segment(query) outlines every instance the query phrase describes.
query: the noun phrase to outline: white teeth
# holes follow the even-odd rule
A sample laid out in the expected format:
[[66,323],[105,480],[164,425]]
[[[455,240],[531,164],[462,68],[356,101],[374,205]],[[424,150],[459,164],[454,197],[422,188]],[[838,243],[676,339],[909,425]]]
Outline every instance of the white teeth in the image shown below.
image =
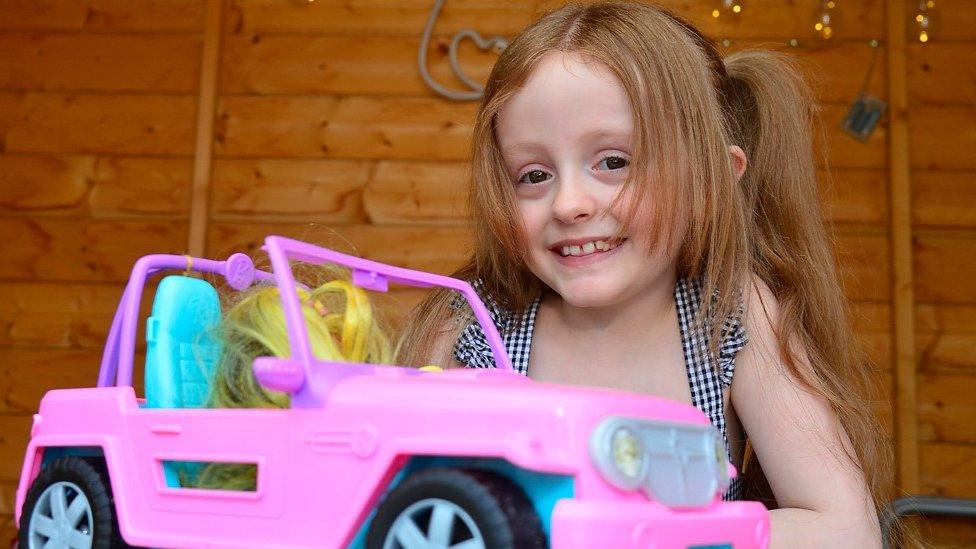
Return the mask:
[[581,245],[572,245],[562,246],[560,251],[562,256],[579,256],[588,255],[596,252],[597,251],[608,251],[615,248],[620,242],[613,243],[603,240],[597,240],[595,241],[587,242]]

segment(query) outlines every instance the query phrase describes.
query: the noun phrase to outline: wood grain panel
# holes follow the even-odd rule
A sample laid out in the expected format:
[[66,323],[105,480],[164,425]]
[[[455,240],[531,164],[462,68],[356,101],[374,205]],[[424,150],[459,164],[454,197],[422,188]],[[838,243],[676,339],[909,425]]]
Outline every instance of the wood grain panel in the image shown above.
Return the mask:
[[[354,35],[394,35],[419,36],[427,20],[432,3],[421,0],[378,0],[356,1],[328,0],[286,5],[274,0],[233,0],[229,6],[225,28],[237,33],[296,33]],[[495,0],[467,0],[463,2],[445,2],[435,31],[452,34],[460,29],[474,26],[482,34],[513,34],[535,19],[537,8],[534,2],[502,2]]]
[[[381,0],[346,2],[339,0],[321,0],[305,5],[284,5],[274,0],[234,0],[229,11],[227,28],[239,32],[271,32],[373,35],[377,34],[418,35],[426,22],[432,3],[420,0]],[[765,3],[752,7],[747,4],[741,17],[713,19],[710,14],[717,4],[708,0],[690,0],[678,3],[667,3],[678,14],[691,20],[710,36],[737,38],[797,38],[808,40],[813,38],[812,22],[819,2],[815,0],[799,0],[788,3]],[[437,23],[436,30],[449,35],[463,28],[473,27],[483,35],[516,33],[542,13],[565,5],[565,0],[549,0],[511,3],[494,0],[467,0],[463,2],[446,2]],[[874,38],[883,35],[883,9],[879,0],[865,0],[844,5],[843,35],[852,38]]]
[[972,473],[972,465],[976,460],[976,445],[940,443],[921,443],[920,448],[920,477],[922,492],[926,494],[939,495],[954,497],[976,498],[976,477]]
[[850,169],[840,169],[829,172],[822,170],[818,172],[826,214],[834,223],[859,223],[880,225],[887,222],[889,214],[886,174],[880,170]]
[[[417,65],[417,38],[413,36],[356,36],[248,34],[226,37],[221,91],[232,94],[308,94],[434,96],[432,92],[422,80]],[[860,40],[792,48],[785,43],[743,41],[732,44],[729,52],[753,46],[783,51],[793,56],[811,84],[819,101],[834,103],[851,102],[862,89],[872,53],[870,46]],[[428,68],[436,81],[457,89],[465,89],[454,76],[447,59],[447,51],[452,36],[432,36],[428,54]],[[497,57],[496,53],[480,51],[471,41],[462,41],[459,50],[460,66],[477,82],[485,82]],[[882,98],[886,96],[883,58],[880,52],[869,88],[872,94]]]
[[[928,44],[939,44],[944,42],[963,41],[972,41],[974,37],[973,30],[976,26],[976,13],[972,9],[972,4],[970,0],[937,0],[933,9],[928,12],[933,19],[932,39]],[[911,24],[910,20],[906,20],[905,29],[909,43],[918,42],[917,27]],[[918,0],[903,0],[905,13],[913,17],[917,12]]]
[[976,287],[972,283],[973,273],[976,273],[976,232],[972,231],[930,230],[932,231],[916,231],[914,238],[914,263],[915,281],[914,286],[918,301],[925,302],[968,304],[976,303]]
[[7,103],[12,105],[14,118],[6,129],[5,148],[11,152],[92,152],[175,155],[192,155],[196,104],[194,97],[167,95],[98,95],[43,93],[18,94],[7,92],[1,94],[0,106]]
[[41,397],[49,390],[61,388],[92,387],[96,385],[101,359],[101,349],[49,349],[1,348],[0,356],[4,366],[0,369],[0,394],[3,398],[0,404],[0,412],[28,413],[32,414],[37,411]]
[[151,2],[132,2],[128,0],[0,0],[0,13],[5,14],[0,20],[0,29],[45,29],[68,30],[157,31],[188,32],[201,30],[203,20],[203,5],[196,0],[158,0]]
[[[915,41],[908,47],[909,98],[913,107],[919,104],[962,104],[971,105],[976,102],[976,66],[972,61],[976,56],[976,43],[971,42],[959,43],[947,43],[936,41],[930,44],[921,44]],[[941,29],[934,29],[933,34],[938,36]]]
[[92,156],[20,156],[0,155],[0,212],[7,214],[14,213],[61,212],[76,213],[85,210],[89,196],[91,182],[95,177],[96,158]]
[[164,221],[106,221],[82,219],[0,219],[0,231],[7,239],[5,250],[7,260],[0,263],[0,279],[13,280],[106,281],[120,282],[127,279],[134,261],[143,255],[151,253],[181,253],[186,243],[186,227],[184,223]]
[[841,279],[848,299],[855,301],[890,301],[890,281],[889,240],[886,235],[876,230],[861,230],[855,227],[845,227],[836,237],[837,256]]
[[0,213],[7,215],[34,215],[57,216],[86,214],[95,217],[144,216],[158,215],[174,217],[184,216],[188,207],[188,194],[191,163],[189,159],[163,158],[103,157],[87,155],[0,155]]
[[976,416],[976,400],[972,399],[976,391],[976,375],[954,375],[925,373],[917,376],[918,422],[919,440],[929,442],[945,442],[971,444],[976,444],[976,425],[973,420]]
[[99,157],[96,166],[96,175],[90,198],[91,212],[94,217],[132,215],[146,216],[164,215],[184,219],[189,207],[190,180],[192,175],[192,160],[183,158],[143,158],[121,157]]
[[976,546],[976,523],[970,518],[958,517],[954,518],[932,516],[919,521],[919,531],[926,542],[937,548],[971,548]]
[[124,286],[122,282],[106,284],[79,284],[20,282],[0,282],[0,345],[26,347],[52,347],[101,349],[103,345]]
[[476,108],[475,103],[453,103],[431,99],[347,97],[322,96],[318,97],[225,97],[220,100],[216,151],[219,156],[261,156],[416,159],[453,160],[467,158],[468,142]]
[[5,540],[12,540],[17,534],[17,529],[13,522],[14,505],[17,486],[16,482],[8,481],[0,481],[0,523],[3,523],[0,527],[0,539]]
[[976,172],[914,171],[912,175],[912,209],[913,225],[920,227],[937,227],[976,228]]
[[854,330],[868,358],[879,370],[891,371],[893,364],[893,343],[891,335],[891,304],[879,302],[856,302],[851,304],[851,319]]
[[364,194],[364,203],[371,222],[378,225],[391,224],[468,224],[465,205],[468,167],[465,163],[408,162],[389,161],[380,161]]
[[867,141],[862,142],[843,132],[840,125],[849,108],[849,104],[827,104],[821,106],[820,121],[822,128],[815,132],[818,160],[826,154],[826,164],[831,169],[884,169],[886,162],[887,121],[883,118]]
[[403,267],[450,275],[469,255],[471,238],[470,231],[463,227],[421,227],[395,226],[381,227],[363,224],[355,225],[286,224],[256,223],[214,223],[210,231],[208,245],[208,255],[222,257],[237,251],[252,253],[253,258],[262,256],[256,250],[262,245],[265,235],[278,234],[307,241],[359,256]]
[[[287,35],[227,36],[221,87],[223,93],[284,94],[309,94],[435,96],[422,80],[417,64],[418,37]],[[428,68],[436,81],[456,89],[465,89],[453,75],[447,60],[447,53],[450,37],[439,36],[431,40],[428,57]],[[492,52],[482,52],[470,42],[463,42],[459,51],[460,64],[474,81],[485,82],[497,55]]]
[[193,93],[199,81],[200,39],[191,35],[62,34],[18,32],[14,33],[0,33],[0,68],[0,88],[19,90],[61,90],[142,91]]
[[788,54],[801,71],[814,92],[814,97],[821,103],[849,103],[855,99],[863,89],[871,62],[872,54],[876,55],[873,71],[867,89],[871,94],[882,99],[887,97],[884,47],[880,45],[876,52],[865,40],[845,40],[821,44],[813,41],[803,41],[797,47],[792,46],[786,41],[768,41],[742,40],[732,41],[728,47],[721,47],[719,51],[728,52],[754,48],[778,51]]
[[18,481],[21,467],[23,463],[25,449],[27,445],[31,423],[31,415],[20,415],[0,414],[0,433],[4,433],[0,438],[0,480],[7,481]]
[[918,105],[912,108],[909,114],[910,120],[910,155],[912,168],[918,170],[957,170],[976,171],[976,157],[973,153],[976,148],[976,104],[961,106],[942,106]]
[[976,375],[976,306],[920,303],[915,306],[916,344],[918,367],[921,372]]
[[360,161],[268,159],[242,160],[220,159],[215,162],[212,178],[211,206],[214,220],[240,219],[283,220],[336,223],[354,223],[366,221],[362,193],[374,168],[372,163]]

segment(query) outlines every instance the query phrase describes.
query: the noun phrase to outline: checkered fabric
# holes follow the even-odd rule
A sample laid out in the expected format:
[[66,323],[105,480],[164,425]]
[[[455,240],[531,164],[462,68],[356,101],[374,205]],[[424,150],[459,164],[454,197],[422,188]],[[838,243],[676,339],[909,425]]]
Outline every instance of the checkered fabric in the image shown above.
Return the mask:
[[[708,351],[709,341],[708,331],[695,325],[695,316],[701,303],[702,284],[700,280],[682,279],[677,282],[674,293],[690,390],[693,404],[708,416],[712,424],[721,432],[726,444],[727,457],[731,462],[731,451],[727,435],[724,409],[723,390],[731,385],[734,370],[736,353],[746,345],[747,339],[740,315],[727,319],[722,328],[722,339],[718,355],[718,368],[714,367]],[[501,335],[514,368],[523,375],[527,375],[529,356],[535,321],[541,298],[535,299],[521,317],[502,309],[492,297],[485,294],[480,281],[474,281],[472,285],[483,301]],[[494,368],[495,364],[483,331],[473,319],[464,329],[454,347],[455,359],[471,368]],[[722,499],[735,500],[741,498],[741,479],[735,478]],[[460,310],[464,299],[459,297],[453,308]]]
[[[520,319],[514,314],[501,308],[495,300],[483,291],[483,285],[479,279],[471,284],[484,303],[493,321],[501,336],[513,366],[521,375],[526,375],[535,320],[541,299],[535,298]],[[461,333],[454,347],[455,360],[472,368],[494,368],[495,364],[490,347],[487,342],[484,332],[473,316],[471,321]],[[453,306],[457,311],[464,307],[463,297],[458,296]]]
[[[745,346],[748,340],[740,314],[725,320],[721,332],[721,344],[718,350],[718,369],[714,365],[709,353],[709,336],[707,328],[695,325],[695,316],[702,302],[702,283],[700,279],[682,279],[676,284],[675,297],[686,367],[693,404],[708,416],[711,422],[722,435],[726,446],[727,458],[731,461],[731,449],[728,438],[724,407],[723,390],[731,385],[737,352]],[[723,499],[736,500],[741,497],[741,477],[735,477]]]

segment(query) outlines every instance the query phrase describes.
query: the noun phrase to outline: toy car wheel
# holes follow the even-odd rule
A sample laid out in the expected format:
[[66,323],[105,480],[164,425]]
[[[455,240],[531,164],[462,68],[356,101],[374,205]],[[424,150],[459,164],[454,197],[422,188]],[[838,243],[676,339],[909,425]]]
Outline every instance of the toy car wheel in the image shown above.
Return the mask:
[[26,498],[20,522],[19,547],[23,549],[37,549],[48,547],[79,549],[106,549],[125,545],[119,537],[111,491],[104,478],[94,466],[83,458],[70,456],[57,459],[42,470],[32,484]]
[[538,516],[525,495],[515,484],[501,476],[482,471],[439,468],[432,468],[413,474],[392,490],[380,505],[368,533],[366,545],[368,549],[400,549],[427,548],[478,549],[546,547],[546,540]]

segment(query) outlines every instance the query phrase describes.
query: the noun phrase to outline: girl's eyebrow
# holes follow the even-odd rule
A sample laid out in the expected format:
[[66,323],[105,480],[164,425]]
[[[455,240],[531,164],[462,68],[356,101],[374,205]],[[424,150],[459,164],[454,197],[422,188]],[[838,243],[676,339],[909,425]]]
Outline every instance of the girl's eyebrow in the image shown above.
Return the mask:
[[525,153],[537,153],[545,151],[545,147],[542,143],[535,141],[522,141],[506,146],[501,146],[501,153],[506,157],[514,154]]
[[[632,138],[632,132],[630,128],[616,130],[600,128],[591,130],[581,134],[578,138],[581,140],[604,141],[623,141],[629,144]],[[532,153],[544,151],[546,147],[543,141],[519,141],[505,146],[500,146],[503,155],[522,153]]]
[[598,129],[591,130],[582,134],[580,138],[584,140],[606,141],[615,140],[622,140],[629,143],[632,138],[632,132],[630,128],[618,130]]

